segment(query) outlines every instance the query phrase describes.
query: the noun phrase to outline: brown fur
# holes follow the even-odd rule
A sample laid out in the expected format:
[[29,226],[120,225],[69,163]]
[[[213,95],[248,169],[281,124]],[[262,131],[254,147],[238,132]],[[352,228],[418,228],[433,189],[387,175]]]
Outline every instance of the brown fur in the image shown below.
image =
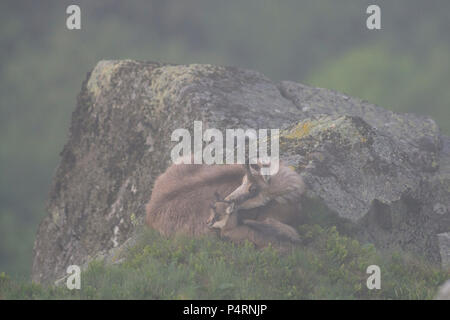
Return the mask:
[[206,223],[210,211],[210,204],[214,201],[216,191],[222,198],[229,194],[238,187],[244,173],[244,168],[240,165],[219,165],[175,164],[167,169],[155,182],[151,198],[146,207],[146,221],[147,225],[157,230],[163,235],[168,236],[178,233],[193,235],[201,235],[211,232]]
[[[281,165],[279,172],[268,180],[255,172],[251,172],[248,166],[240,165],[221,165],[173,164],[155,182],[151,198],[146,207],[146,221],[147,225],[157,230],[162,234],[168,236],[178,233],[193,235],[200,235],[212,232],[207,223],[211,204],[217,200],[217,196],[221,199],[230,198],[230,202],[236,205],[236,210],[240,210],[246,219],[261,221],[272,218],[294,226],[299,215],[299,197],[304,190],[303,180],[293,170]],[[257,191],[251,192],[251,185],[255,186]],[[260,206],[264,206],[265,210],[258,210]]]

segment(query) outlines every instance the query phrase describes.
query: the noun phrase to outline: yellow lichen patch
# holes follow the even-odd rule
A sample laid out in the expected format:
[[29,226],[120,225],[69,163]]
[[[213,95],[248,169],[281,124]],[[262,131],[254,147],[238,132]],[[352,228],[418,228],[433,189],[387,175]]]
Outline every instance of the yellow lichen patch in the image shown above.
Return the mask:
[[169,65],[159,68],[158,77],[153,79],[151,86],[152,91],[154,94],[153,98],[156,102],[154,112],[157,113],[163,111],[163,108],[179,96],[183,89],[190,85],[194,84],[197,80],[201,79],[205,82],[209,75],[215,72],[223,72],[224,68],[206,64],[192,64],[188,65]]
[[124,63],[131,60],[123,60],[119,61],[115,60],[103,60],[98,62],[96,66],[91,73],[90,77],[87,83],[87,87],[88,91],[92,94],[94,98],[97,98],[103,88],[107,88],[109,86],[110,82],[112,76],[119,67]]
[[133,226],[137,226],[138,224],[138,222],[135,214],[133,212],[130,217],[130,220]]
[[59,212],[56,208],[51,214],[52,218],[54,224],[58,225],[59,224],[60,216]]
[[312,127],[312,126],[311,122],[302,122],[298,124],[284,135],[283,136],[288,139],[300,139],[307,135],[310,131]]
[[157,78],[152,81],[151,86],[152,91],[154,94],[153,98],[156,102],[155,105],[157,106],[154,111],[156,113],[161,112],[163,108],[167,105],[168,101],[174,100],[181,89],[184,83],[192,83],[195,78],[195,76],[189,66],[172,66],[170,65],[159,68],[159,73]]

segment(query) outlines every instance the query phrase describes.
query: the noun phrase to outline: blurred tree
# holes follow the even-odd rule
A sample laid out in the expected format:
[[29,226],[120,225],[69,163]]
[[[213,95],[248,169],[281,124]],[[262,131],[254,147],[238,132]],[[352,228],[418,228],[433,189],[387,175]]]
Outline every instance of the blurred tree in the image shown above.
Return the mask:
[[438,46],[430,50],[426,57],[417,57],[408,53],[404,54],[393,51],[383,44],[357,48],[353,48],[341,57],[331,60],[316,70],[306,81],[312,85],[335,89],[353,96],[360,97],[371,102],[398,112],[412,112],[432,116],[446,133],[450,133],[450,114],[449,110],[450,94],[448,87],[450,80],[450,48],[445,46]]

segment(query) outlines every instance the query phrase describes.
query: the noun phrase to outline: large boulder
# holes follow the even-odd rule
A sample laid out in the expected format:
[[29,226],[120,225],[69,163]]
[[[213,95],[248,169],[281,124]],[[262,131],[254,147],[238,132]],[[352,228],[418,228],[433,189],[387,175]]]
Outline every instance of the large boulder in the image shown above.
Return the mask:
[[142,222],[155,178],[170,165],[170,151],[175,142],[170,142],[172,130],[179,128],[193,129],[194,120],[203,121],[203,128],[281,128],[280,148],[282,158],[302,174],[309,188],[308,197],[320,201],[334,215],[354,225],[358,238],[375,243],[380,248],[400,247],[421,254],[434,263],[448,263],[450,222],[450,138],[441,135],[435,122],[429,118],[408,114],[397,114],[363,101],[328,90],[309,87],[291,82],[273,82],[258,72],[235,68],[207,65],[173,65],[125,60],[99,62],[83,84],[72,119],[69,139],[63,150],[48,202],[48,215],[40,225],[35,243],[32,278],[36,282],[52,281],[63,276],[69,264],[83,265],[99,253],[120,247]]

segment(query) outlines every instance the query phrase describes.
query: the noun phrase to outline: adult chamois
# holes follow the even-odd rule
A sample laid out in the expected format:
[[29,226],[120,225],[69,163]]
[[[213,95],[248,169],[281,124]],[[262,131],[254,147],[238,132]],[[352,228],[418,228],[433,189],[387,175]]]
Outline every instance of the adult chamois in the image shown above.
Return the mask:
[[[200,235],[212,232],[207,222],[210,215],[211,204],[215,202],[218,197],[227,201],[228,205],[241,212],[250,220],[263,220],[267,218],[272,218],[284,223],[294,225],[299,215],[299,198],[306,188],[300,176],[289,168],[281,164],[277,173],[271,176],[265,176],[260,173],[261,165],[226,165],[186,164],[172,164],[161,176],[156,179],[151,198],[146,207],[146,224],[166,236],[177,234]],[[257,207],[271,208],[274,210],[257,210]]]

